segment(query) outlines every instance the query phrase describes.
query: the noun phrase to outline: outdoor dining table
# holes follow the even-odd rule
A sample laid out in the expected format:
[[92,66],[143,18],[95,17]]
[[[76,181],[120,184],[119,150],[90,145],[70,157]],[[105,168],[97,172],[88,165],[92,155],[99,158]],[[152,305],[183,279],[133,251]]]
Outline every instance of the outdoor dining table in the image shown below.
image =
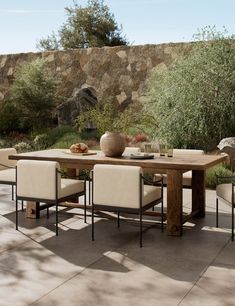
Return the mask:
[[97,151],[90,155],[84,155],[72,153],[68,150],[62,149],[50,149],[46,150],[10,155],[8,159],[18,160],[23,159],[56,161],[60,163],[61,167],[69,169],[71,173],[71,169],[92,169],[95,164],[131,165],[136,166],[140,166],[145,170],[153,173],[163,169],[167,174],[167,211],[166,215],[167,223],[166,227],[168,235],[181,236],[183,225],[186,219],[183,215],[183,197],[182,174],[187,171],[192,170],[192,207],[190,217],[205,217],[205,172],[208,168],[227,160],[227,155],[196,155],[184,154],[171,157],[161,156],[156,152],[153,159],[131,159],[130,156],[125,155],[118,157],[106,157],[103,152]]

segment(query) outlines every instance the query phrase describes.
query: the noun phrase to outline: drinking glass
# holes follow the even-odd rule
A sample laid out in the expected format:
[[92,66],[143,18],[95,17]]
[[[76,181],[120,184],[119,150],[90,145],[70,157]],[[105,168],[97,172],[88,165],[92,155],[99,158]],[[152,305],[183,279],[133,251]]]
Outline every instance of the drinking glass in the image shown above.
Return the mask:
[[144,152],[149,153],[152,151],[152,144],[150,143],[145,143],[144,146]]

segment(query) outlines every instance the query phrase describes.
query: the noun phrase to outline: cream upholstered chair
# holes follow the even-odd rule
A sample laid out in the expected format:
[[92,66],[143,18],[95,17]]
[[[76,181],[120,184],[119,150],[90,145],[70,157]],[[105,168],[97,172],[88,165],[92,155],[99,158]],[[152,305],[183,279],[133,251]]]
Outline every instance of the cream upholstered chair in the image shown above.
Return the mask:
[[119,212],[135,213],[139,213],[140,235],[140,247],[142,247],[142,215],[144,211],[157,204],[162,202],[161,211],[161,227],[163,231],[163,191],[162,187],[144,185],[142,171],[141,167],[134,166],[112,165],[95,165],[92,174],[93,178],[92,197],[92,240],[94,240],[94,211],[99,210],[116,211],[118,214],[118,227],[119,225]]
[[[173,156],[179,156],[184,154],[195,155],[200,155],[204,154],[204,152],[203,150],[189,149],[174,149],[173,152]],[[189,187],[189,189],[192,185],[192,171],[188,171],[184,173],[183,174],[182,183],[184,187]],[[154,176],[154,180],[158,180],[161,177],[163,177],[163,184],[166,185],[167,185],[167,174],[165,173],[155,173]]]
[[[139,147],[125,147],[125,149],[122,155],[125,156],[130,156],[131,154],[135,154],[140,152],[141,151]],[[89,187],[89,204],[91,204],[91,176],[90,174]]]
[[[223,177],[217,176],[216,196],[216,227],[218,227],[218,206],[219,200],[220,200],[229,205],[230,206],[231,206],[232,223],[231,230],[231,238],[233,242],[234,240],[234,218],[235,198],[235,183],[226,183],[226,180],[231,179],[229,180],[234,179],[235,181],[235,177]],[[225,179],[225,182],[221,182],[224,181]]]
[[69,179],[65,179],[61,178],[60,166],[57,162],[51,161],[25,160],[20,160],[17,162],[16,175],[16,229],[18,229],[18,215],[17,200],[24,200],[29,201],[42,202],[47,204],[56,206],[56,235],[58,235],[58,205],[63,202],[70,199],[84,195],[85,197],[84,204],[85,202],[85,211],[86,207],[85,181],[81,180]]
[[15,173],[16,161],[8,159],[9,155],[16,154],[17,154],[16,150],[13,148],[3,148],[5,149],[0,149],[0,184],[4,184],[12,186],[12,201],[13,199],[14,191],[14,187],[16,183]]

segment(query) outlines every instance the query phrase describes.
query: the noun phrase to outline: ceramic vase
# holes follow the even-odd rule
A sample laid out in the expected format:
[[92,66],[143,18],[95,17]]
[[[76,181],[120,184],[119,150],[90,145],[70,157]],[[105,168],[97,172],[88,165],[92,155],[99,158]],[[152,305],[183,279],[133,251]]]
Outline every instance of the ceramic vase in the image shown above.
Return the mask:
[[116,157],[121,156],[125,149],[125,140],[123,136],[119,133],[106,131],[105,134],[102,135],[100,139],[100,145],[101,149],[107,157]]

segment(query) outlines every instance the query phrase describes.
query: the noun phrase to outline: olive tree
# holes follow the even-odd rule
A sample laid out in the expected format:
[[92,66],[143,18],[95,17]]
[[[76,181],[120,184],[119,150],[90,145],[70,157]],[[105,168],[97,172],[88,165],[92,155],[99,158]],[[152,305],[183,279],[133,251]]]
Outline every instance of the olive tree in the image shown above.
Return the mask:
[[74,7],[65,7],[68,17],[66,21],[59,30],[57,35],[54,33],[46,38],[40,40],[37,47],[42,50],[72,49],[77,48],[99,47],[108,46],[126,45],[127,41],[125,37],[122,36],[122,29],[120,28],[115,20],[114,16],[110,11],[108,6],[104,4],[104,0],[88,0],[88,3],[86,7],[79,6],[75,1]]
[[213,27],[206,27],[199,32],[196,36],[196,42],[192,43],[192,51],[186,56],[179,58],[171,65],[166,69],[155,71],[150,81],[148,96],[148,102],[146,107],[152,114],[155,118],[155,136],[165,139],[176,147],[195,148],[203,148],[206,150],[210,150],[216,147],[221,138],[235,135],[235,44],[234,35],[228,35],[227,31],[219,32]]

